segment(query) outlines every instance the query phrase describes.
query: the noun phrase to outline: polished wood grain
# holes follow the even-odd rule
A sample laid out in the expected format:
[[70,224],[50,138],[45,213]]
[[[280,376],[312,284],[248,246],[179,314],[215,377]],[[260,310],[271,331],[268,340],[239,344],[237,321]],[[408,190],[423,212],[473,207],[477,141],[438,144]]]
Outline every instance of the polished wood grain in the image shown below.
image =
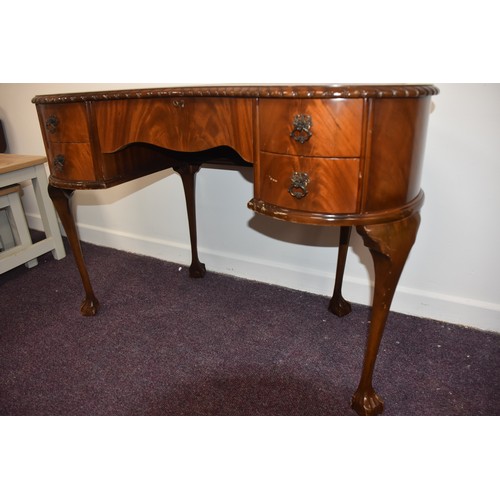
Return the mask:
[[[341,227],[335,287],[328,309],[339,317],[348,314],[351,309],[341,290],[351,229],[356,226],[372,256],[375,272],[374,300],[361,378],[351,403],[357,414],[378,415],[383,409],[382,399],[373,388],[372,380],[380,342],[398,281],[417,234],[424,197],[420,184],[426,130],[431,97],[439,92],[431,85],[268,85],[264,86],[217,86],[127,90],[39,96],[34,97],[51,172],[49,191],[66,231],[86,291],[80,313],[94,316],[99,307],[82,254],[69,201],[74,189],[105,188],[167,168],[173,168],[181,176],[187,205],[192,255],[190,277],[202,277],[207,270],[198,258],[195,201],[195,177],[202,163],[221,162],[254,167],[254,196],[247,205],[255,212],[290,222]],[[305,114],[311,124],[301,141],[293,118]]]
[[95,316],[98,310],[100,305],[94,293],[89,275],[82,252],[74,219],[71,212],[71,205],[70,203],[72,192],[54,187],[49,184],[48,189],[49,195],[53,202],[70,243],[77,267],[80,274],[85,293],[85,297],[82,302],[80,307],[80,311],[83,316]]
[[57,94],[35,96],[31,101],[36,104],[64,104],[78,102],[87,102],[154,98],[205,97],[258,98],[303,99],[318,98],[322,99],[339,98],[374,98],[378,99],[387,98],[416,98],[432,96],[438,94],[439,90],[433,85],[377,85],[369,84],[357,85],[339,84],[317,85],[281,85],[277,84],[252,86],[246,85],[227,85],[193,86],[99,91]]
[[339,317],[349,314],[352,310],[351,304],[345,300],[342,294],[342,287],[348,249],[352,230],[352,226],[342,226],[340,229],[339,245],[336,274],[333,295],[329,304],[329,311]]
[[398,207],[404,205],[417,197],[419,193],[425,141],[428,119],[430,112],[430,99],[375,99],[370,102],[371,123],[370,138],[370,154],[367,160],[364,175],[364,195],[363,212],[370,212]]
[[420,222],[420,214],[416,212],[409,217],[388,223],[357,227],[358,232],[363,238],[365,244],[372,256],[375,270],[375,282],[372,312],[361,377],[358,387],[352,399],[352,406],[359,415],[376,415],[383,412],[383,401],[373,387],[372,382],[375,365],[379,348],[387,319],[397,285],[410,251],[415,241]]
[[[105,188],[182,163],[178,153],[193,153],[195,163],[230,159],[234,163],[253,163],[253,132],[254,100],[184,98],[180,99],[168,99],[118,100],[81,103],[77,102],[38,105],[38,112],[49,162],[52,185],[66,189],[88,189]],[[116,127],[115,123],[122,123],[123,127]]]
[[[312,99],[293,99],[285,101],[278,99],[264,99],[259,104],[260,126],[260,147],[263,152],[281,153],[292,155],[328,157],[359,157],[361,148],[362,117],[363,111],[363,99],[332,99],[328,100]],[[311,138],[302,144],[290,135],[293,129],[293,122],[296,115],[307,115],[312,119]]]
[[[52,179],[56,178],[62,181],[86,183],[88,181],[96,181],[100,176],[100,170],[94,164],[92,157],[92,151],[90,143],[52,143],[47,151],[49,164],[51,172]],[[57,159],[62,156],[64,159]]]
[[[198,152],[221,146],[227,146],[237,151],[242,158],[249,162],[253,162],[252,133],[252,100],[238,100],[226,98],[215,99],[211,98],[184,98],[180,99],[157,99],[98,102],[93,105],[101,153],[113,153],[131,143],[146,143],[175,151],[190,152]],[[113,127],[116,120],[122,121],[124,127]]]
[[[259,198],[269,204],[296,211],[327,213],[356,213],[358,206],[358,192],[360,159],[326,158],[306,158],[294,156],[262,153],[260,157],[261,182],[259,188]],[[300,199],[293,197],[289,192],[294,172],[306,173],[310,179],[307,188],[308,194]]]
[[53,105],[47,105],[39,107],[40,122],[42,127],[46,132],[45,137],[50,142],[63,143],[90,142],[89,129],[87,119],[87,112],[85,103],[74,103],[63,106]]

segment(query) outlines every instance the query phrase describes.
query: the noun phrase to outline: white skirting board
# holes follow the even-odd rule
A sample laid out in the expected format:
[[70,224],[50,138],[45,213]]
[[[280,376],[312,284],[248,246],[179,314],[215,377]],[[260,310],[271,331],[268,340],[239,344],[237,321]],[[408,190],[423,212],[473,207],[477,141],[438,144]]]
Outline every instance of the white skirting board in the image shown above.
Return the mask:
[[[206,264],[208,272],[212,271],[271,284],[304,291],[327,297],[332,294],[334,279],[334,271],[321,273],[316,270],[302,267],[288,266],[272,260],[253,259],[251,256],[226,253],[199,247],[200,260]],[[500,304],[491,303],[463,297],[398,286],[392,305],[391,310],[406,314],[500,333]],[[190,246],[162,239],[149,238],[119,231],[114,231],[84,224],[77,224],[82,241],[161,259],[187,267],[190,263]],[[368,280],[350,277],[346,275],[344,279],[343,294],[347,301],[370,306],[374,285]],[[43,230],[39,214],[27,214],[28,225],[35,230]]]

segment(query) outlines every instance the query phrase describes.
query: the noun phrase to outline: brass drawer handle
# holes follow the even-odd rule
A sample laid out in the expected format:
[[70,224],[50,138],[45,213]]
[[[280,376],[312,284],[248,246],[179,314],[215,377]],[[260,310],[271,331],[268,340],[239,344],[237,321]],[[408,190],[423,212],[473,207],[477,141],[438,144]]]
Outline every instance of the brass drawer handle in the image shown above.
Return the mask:
[[293,129],[290,135],[294,140],[303,144],[309,140],[312,135],[311,129],[312,125],[312,119],[310,115],[300,114],[301,115],[296,115],[293,121]]
[[183,99],[177,100],[178,99],[174,99],[172,102],[173,106],[179,108],[184,108],[185,103]]
[[294,172],[291,178],[292,183],[288,191],[290,195],[297,199],[302,199],[308,194],[307,187],[310,181],[308,174],[304,172]]
[[59,122],[58,118],[54,115],[49,116],[49,117],[46,122],[46,127],[49,133],[53,134],[56,133]]
[[54,157],[53,166],[55,171],[59,173],[62,173],[64,169],[65,158],[64,155],[58,155]]

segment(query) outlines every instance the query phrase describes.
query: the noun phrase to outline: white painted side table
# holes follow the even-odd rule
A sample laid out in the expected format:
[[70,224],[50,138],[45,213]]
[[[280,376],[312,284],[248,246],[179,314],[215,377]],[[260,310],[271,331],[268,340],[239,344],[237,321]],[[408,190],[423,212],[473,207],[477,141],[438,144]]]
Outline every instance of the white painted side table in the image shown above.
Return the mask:
[[32,183],[35,195],[40,213],[45,234],[45,238],[40,241],[33,243],[25,238],[16,246],[0,254],[0,274],[23,264],[30,263],[39,256],[50,251],[56,260],[62,259],[66,255],[55,211],[47,192],[48,183],[44,165],[46,158],[42,156],[34,156],[11,154],[0,154],[0,188],[28,181]]

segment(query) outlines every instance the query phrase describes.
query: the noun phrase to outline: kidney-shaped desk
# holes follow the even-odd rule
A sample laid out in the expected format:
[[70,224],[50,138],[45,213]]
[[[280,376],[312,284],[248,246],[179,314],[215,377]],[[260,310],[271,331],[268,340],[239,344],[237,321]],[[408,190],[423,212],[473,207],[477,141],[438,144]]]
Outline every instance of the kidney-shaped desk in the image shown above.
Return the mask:
[[372,387],[372,377],[378,350],[394,293],[405,262],[416,237],[420,219],[419,211],[424,197],[419,185],[431,96],[439,92],[432,85],[333,85],[329,86],[234,86],[169,88],[37,96],[32,100],[36,105],[50,168],[49,193],[64,226],[81,275],[86,295],[81,308],[83,315],[95,315],[98,305],[83,258],[74,221],[70,211],[69,197],[74,190],[107,188],[167,168],[173,168],[181,175],[186,197],[192,249],[191,277],[202,277],[206,271],[197,254],[194,184],[195,174],[203,163],[254,165],[254,196],[247,205],[258,213],[296,223],[341,227],[336,281],[329,309],[339,317],[350,312],[350,305],[341,296],[341,284],[351,228],[355,226],[373,256],[375,276],[372,316],[360,383],[352,399],[352,406],[360,414],[382,413],[383,403]]

